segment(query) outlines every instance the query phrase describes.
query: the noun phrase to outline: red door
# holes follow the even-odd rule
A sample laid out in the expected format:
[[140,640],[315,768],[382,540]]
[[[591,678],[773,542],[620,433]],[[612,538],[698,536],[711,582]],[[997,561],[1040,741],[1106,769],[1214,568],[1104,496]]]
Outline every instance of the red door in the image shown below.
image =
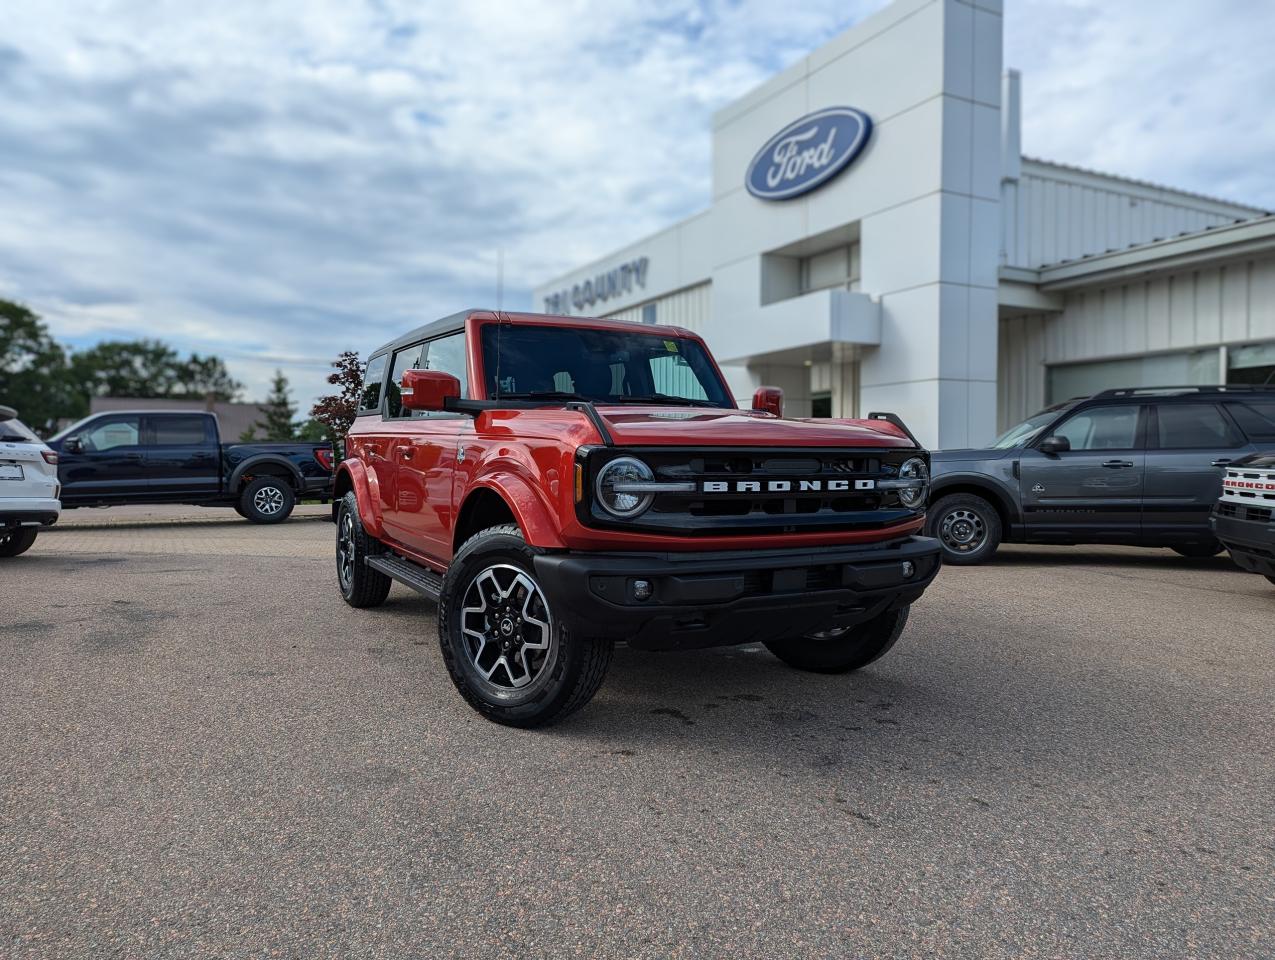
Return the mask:
[[450,560],[456,507],[452,493],[462,432],[472,433],[472,421],[466,416],[441,416],[411,421],[413,433],[395,437],[393,454],[397,470],[396,506],[393,515],[393,536],[411,550],[444,563]]

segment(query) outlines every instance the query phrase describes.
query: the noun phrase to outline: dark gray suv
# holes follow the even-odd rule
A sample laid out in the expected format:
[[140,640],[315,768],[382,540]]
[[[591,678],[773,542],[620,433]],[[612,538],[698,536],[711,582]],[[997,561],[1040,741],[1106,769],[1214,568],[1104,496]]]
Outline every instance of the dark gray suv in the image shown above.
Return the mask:
[[1051,407],[1007,431],[987,449],[937,451],[932,454],[933,483],[926,532],[942,542],[946,563],[973,564],[989,560],[1001,542],[1078,544],[1103,543],[1169,547],[1188,557],[1212,556],[1223,549],[1209,528],[1209,513],[1221,493],[1223,467],[1233,460],[1275,444],[1275,388],[1227,386],[1111,390]]

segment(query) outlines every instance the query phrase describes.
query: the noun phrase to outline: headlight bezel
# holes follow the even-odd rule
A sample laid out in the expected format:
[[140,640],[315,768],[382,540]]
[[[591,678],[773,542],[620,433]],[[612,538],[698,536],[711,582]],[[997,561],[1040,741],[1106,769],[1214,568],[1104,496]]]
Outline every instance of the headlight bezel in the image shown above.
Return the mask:
[[897,475],[900,481],[920,479],[921,483],[919,487],[900,487],[897,492],[900,504],[908,509],[917,510],[925,507],[931,481],[928,461],[922,456],[913,456],[904,461],[899,468]]
[[[636,502],[632,507],[625,509],[617,508],[604,492],[603,488],[609,474],[618,469],[635,468],[637,475],[626,478],[628,482],[643,483],[655,483],[655,474],[651,467],[639,458],[625,455],[609,460],[599,468],[593,484],[594,499],[605,513],[618,520],[630,520],[640,515],[650,508],[654,500],[654,492],[636,493],[620,493],[619,496],[636,498]],[[625,482],[612,480],[611,482]]]

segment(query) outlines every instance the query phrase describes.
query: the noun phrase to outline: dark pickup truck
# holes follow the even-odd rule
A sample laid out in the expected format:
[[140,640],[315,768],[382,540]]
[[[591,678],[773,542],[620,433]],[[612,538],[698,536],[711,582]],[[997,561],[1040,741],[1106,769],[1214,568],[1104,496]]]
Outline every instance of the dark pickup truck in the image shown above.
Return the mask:
[[327,499],[332,492],[333,452],[329,443],[306,442],[221,444],[216,415],[202,412],[113,411],[89,416],[46,441],[58,454],[63,509],[135,503],[174,503],[232,507],[242,516],[255,523],[277,523],[287,518],[300,497]]

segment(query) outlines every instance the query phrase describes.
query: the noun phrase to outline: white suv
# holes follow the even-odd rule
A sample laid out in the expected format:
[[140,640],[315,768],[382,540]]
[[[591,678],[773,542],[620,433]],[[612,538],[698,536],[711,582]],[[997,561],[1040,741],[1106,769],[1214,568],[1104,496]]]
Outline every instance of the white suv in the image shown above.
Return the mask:
[[0,406],[0,558],[13,557],[23,553],[34,543],[39,529],[57,522],[61,508],[57,468],[58,456],[21,422],[12,408]]

